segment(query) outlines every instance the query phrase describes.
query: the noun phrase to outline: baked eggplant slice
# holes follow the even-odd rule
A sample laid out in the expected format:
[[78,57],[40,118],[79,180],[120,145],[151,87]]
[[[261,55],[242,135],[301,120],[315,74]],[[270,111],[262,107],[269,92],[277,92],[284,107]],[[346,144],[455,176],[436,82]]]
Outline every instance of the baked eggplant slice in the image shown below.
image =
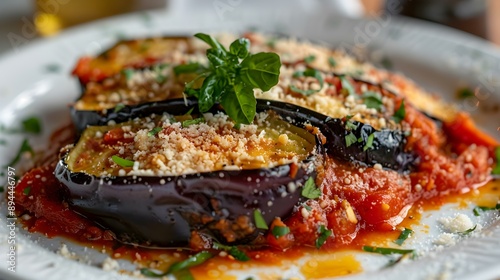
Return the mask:
[[[255,239],[262,230],[257,228],[253,217],[255,211],[259,211],[267,225],[276,217],[286,218],[302,199],[298,189],[310,178],[316,178],[315,167],[322,159],[317,137],[302,127],[298,122],[294,125],[267,108],[259,111],[254,124],[242,126],[236,129],[223,113],[209,113],[195,118],[184,113],[191,107],[186,107],[182,99],[141,107],[130,108],[125,119],[125,111],[112,114],[117,124],[101,126],[90,126],[82,134],[75,146],[62,157],[55,170],[56,178],[67,187],[69,202],[77,212],[98,222],[104,227],[113,230],[120,241],[149,246],[172,247],[187,247],[193,232],[213,237],[219,242],[226,244],[248,243]],[[291,119],[293,111],[285,114]],[[196,105],[191,99],[188,104]],[[197,115],[195,106],[192,114]]]
[[119,73],[124,69],[129,68],[135,69],[148,67],[160,63],[171,63],[175,56],[188,54],[192,54],[194,50],[189,37],[181,36],[173,37],[158,37],[120,41],[96,57],[84,57],[79,60],[72,73],[73,75],[77,76],[81,84],[84,85],[91,81],[98,82]]

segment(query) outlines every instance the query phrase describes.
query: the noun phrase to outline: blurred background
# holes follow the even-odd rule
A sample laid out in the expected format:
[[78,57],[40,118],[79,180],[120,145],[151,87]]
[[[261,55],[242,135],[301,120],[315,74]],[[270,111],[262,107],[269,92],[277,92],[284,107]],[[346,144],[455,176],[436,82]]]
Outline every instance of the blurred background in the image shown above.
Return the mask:
[[[32,38],[53,36],[66,28],[87,22],[119,14],[155,9],[169,9],[169,0],[0,0],[0,55],[12,48],[11,38],[8,34],[24,32],[24,34],[28,33]],[[500,0],[494,0],[344,0],[319,0],[317,1],[333,2],[338,8],[337,14],[353,17],[365,16],[370,17],[379,16],[387,13],[418,18],[450,26],[470,33],[500,45]],[[196,4],[196,1],[190,1],[189,4]]]

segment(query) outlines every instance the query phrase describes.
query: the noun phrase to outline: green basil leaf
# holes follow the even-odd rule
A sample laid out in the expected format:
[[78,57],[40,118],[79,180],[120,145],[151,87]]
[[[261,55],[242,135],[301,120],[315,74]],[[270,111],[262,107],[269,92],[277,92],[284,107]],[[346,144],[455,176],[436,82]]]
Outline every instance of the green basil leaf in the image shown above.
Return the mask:
[[315,61],[316,57],[317,56],[311,55],[308,56],[304,58],[304,62],[307,64],[309,64]]
[[252,88],[238,84],[232,89],[230,88],[224,92],[221,98],[221,104],[229,117],[235,121],[236,123],[249,124],[253,122],[256,112],[256,100]]
[[401,246],[404,242],[405,240],[409,238],[412,233],[413,235],[413,230],[406,228],[399,234],[398,238],[393,242]]
[[129,167],[133,167],[134,163],[134,161],[129,160],[121,158],[121,157],[114,155],[112,157],[112,161],[119,165],[120,166],[127,168]]
[[173,70],[176,76],[187,73],[196,73],[201,69],[203,69],[201,65],[198,63],[187,63],[189,64],[184,64],[178,65],[173,68]]
[[323,225],[322,225],[318,228],[319,236],[316,240],[315,243],[316,248],[318,249],[322,247],[328,238],[328,237],[332,235],[332,231],[328,229]]
[[351,132],[345,136],[346,147],[349,147],[353,144],[357,142],[357,139],[355,135]]
[[250,43],[249,39],[244,38],[240,38],[231,43],[229,50],[230,52],[231,53],[237,56],[238,58],[243,59],[247,57],[249,53]]
[[322,193],[320,188],[317,187],[314,181],[314,179],[313,177],[309,177],[306,181],[302,190],[301,195],[307,198],[311,199],[315,199],[320,197]]
[[477,206],[473,208],[473,212],[475,216],[480,216],[482,212],[494,210],[500,210],[500,203],[497,203],[495,207],[479,206]]
[[365,145],[364,144],[363,151],[367,151],[367,150],[372,148],[375,134],[373,133],[369,135]]
[[24,132],[39,134],[41,131],[41,124],[40,120],[36,117],[30,117],[28,118],[23,120],[22,123],[23,128]]
[[217,49],[224,51],[226,51],[224,47],[214,38],[211,36],[207,34],[202,33],[198,33],[194,35],[194,36],[200,39],[205,42],[212,47],[212,48]]
[[384,255],[399,254],[405,254],[414,253],[415,250],[411,249],[404,249],[388,248],[380,247],[368,246],[364,246],[363,245],[362,250],[366,252],[376,253]]
[[333,57],[329,57],[328,60],[329,64],[331,67],[335,67],[337,64],[334,58]]
[[122,110],[125,106],[126,105],[122,103],[118,103],[115,107],[113,111],[115,113],[116,113]]
[[198,108],[201,113],[207,112],[218,100],[216,100],[218,94],[216,91],[218,90],[217,85],[218,81],[218,77],[213,74],[206,78],[203,82],[202,86],[200,89],[198,97]]
[[495,148],[495,152],[496,164],[493,168],[491,174],[496,175],[500,175],[500,146]]
[[393,120],[397,123],[401,123],[402,120],[404,120],[406,113],[405,108],[404,101],[403,99],[399,108],[395,113],[393,117]]
[[[228,58],[226,52],[222,50],[218,49],[208,49],[206,53],[207,58],[213,67],[217,69],[218,67],[225,66],[227,63]],[[216,73],[222,77],[226,76],[224,75],[220,75],[223,73]],[[228,69],[224,69],[225,73]]]
[[260,210],[259,209],[255,209],[253,215],[254,213],[254,218],[256,227],[260,229],[268,229],[268,226]]
[[27,186],[23,191],[23,194],[27,196],[30,194],[31,190],[31,186]]
[[241,63],[241,68],[240,72],[242,80],[249,85],[255,88],[259,88],[264,91],[267,91],[278,83],[280,71],[281,63],[280,58],[277,54],[273,53],[263,53],[259,53],[247,56]]
[[368,107],[366,108],[371,108],[375,109],[379,111],[381,110],[383,104],[381,95],[375,92],[371,91],[368,91],[363,94],[364,104]]
[[251,259],[246,254],[246,253],[242,251],[235,246],[230,246],[219,244],[221,243],[214,242],[213,244],[213,248],[217,250],[223,250],[227,252],[237,260],[242,261],[247,261]]

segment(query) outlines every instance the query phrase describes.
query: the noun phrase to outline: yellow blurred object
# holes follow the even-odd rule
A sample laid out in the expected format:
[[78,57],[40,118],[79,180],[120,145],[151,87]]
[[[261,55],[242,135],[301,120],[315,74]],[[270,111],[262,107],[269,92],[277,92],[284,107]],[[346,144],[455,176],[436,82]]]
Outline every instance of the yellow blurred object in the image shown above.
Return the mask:
[[76,0],[35,0],[36,11],[35,20],[35,25],[40,35],[45,36],[53,35],[70,26],[110,16],[141,10],[153,8],[164,7],[167,0]]

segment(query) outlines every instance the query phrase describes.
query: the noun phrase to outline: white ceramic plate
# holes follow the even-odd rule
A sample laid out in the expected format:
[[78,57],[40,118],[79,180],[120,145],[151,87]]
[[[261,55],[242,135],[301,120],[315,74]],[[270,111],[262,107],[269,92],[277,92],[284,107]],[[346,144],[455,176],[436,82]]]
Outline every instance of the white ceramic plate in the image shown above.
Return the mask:
[[[34,42],[0,58],[0,103],[2,107],[0,122],[7,127],[16,127],[23,118],[34,115],[43,119],[44,134],[30,139],[30,143],[37,149],[47,145],[46,139],[52,130],[68,122],[69,116],[66,105],[77,97],[79,90],[77,81],[68,74],[79,57],[85,54],[97,54],[119,38],[170,34],[191,34],[197,32],[243,31],[253,29],[265,32],[284,34],[326,43],[333,46],[351,48],[355,42],[364,46],[367,59],[378,65],[388,64],[412,78],[429,90],[440,94],[451,101],[457,87],[465,85],[482,87],[481,93],[474,102],[463,102],[457,105],[472,114],[481,126],[500,139],[500,113],[491,109],[500,102],[500,81],[496,76],[500,69],[500,51],[485,41],[447,28],[418,21],[389,17],[373,20],[353,20],[335,16],[333,7],[309,1],[287,1],[286,5],[269,1],[260,1],[258,5],[251,5],[246,1],[207,1],[194,5],[189,1],[170,1],[167,10],[118,17],[69,30],[54,38]],[[489,279],[500,277],[500,223],[496,214],[492,213],[479,218],[472,215],[471,208],[457,210],[456,205],[447,205],[440,210],[425,214],[422,222],[431,228],[427,234],[416,228],[416,236],[404,244],[423,252],[435,250],[431,243],[440,234],[437,218],[460,212],[466,213],[475,223],[485,225],[482,234],[467,239],[457,245],[429,253],[415,261],[398,265],[388,269],[380,269],[387,262],[385,257],[359,253],[357,259],[364,264],[365,273],[347,277],[357,279],[368,277],[379,279],[416,279],[446,277],[457,279]],[[0,250],[2,257],[0,268],[0,279],[126,279],[130,277],[113,272],[105,272],[99,268],[107,255],[69,243],[67,247],[79,257],[79,261],[67,259],[55,253],[64,240],[59,238],[49,239],[17,229],[17,273],[8,272],[5,260],[8,250],[6,204],[2,200],[0,220]],[[23,135],[6,135],[2,133],[0,137],[8,143],[0,146],[0,165],[4,165],[15,155]],[[298,277],[298,266],[293,266],[280,273],[284,278]],[[134,268],[129,264],[121,262],[122,268]],[[247,271],[240,275],[245,280],[244,274],[251,275],[256,271]]]

